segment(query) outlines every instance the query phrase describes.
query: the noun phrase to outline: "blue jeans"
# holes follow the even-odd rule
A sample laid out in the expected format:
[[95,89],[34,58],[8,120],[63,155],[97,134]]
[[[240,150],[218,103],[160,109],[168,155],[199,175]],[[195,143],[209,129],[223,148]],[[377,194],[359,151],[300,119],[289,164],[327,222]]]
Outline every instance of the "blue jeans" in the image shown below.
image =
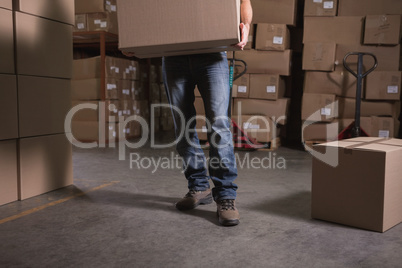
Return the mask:
[[[188,188],[200,191],[210,188],[209,179],[211,179],[214,185],[212,192],[214,200],[227,199],[235,199],[237,186],[234,182],[237,176],[237,169],[233,147],[232,134],[230,130],[229,107],[230,100],[229,73],[226,52],[216,53],[167,57],[163,58],[163,77],[168,99],[172,108],[177,140],[176,150],[183,159],[185,176],[188,181]],[[207,135],[210,146],[208,164],[203,151],[200,146],[198,137],[195,131],[196,123],[194,119],[196,115],[194,104],[195,97],[194,91],[196,84],[204,102],[206,122],[210,122],[210,130]],[[177,110],[181,111],[181,115]]]

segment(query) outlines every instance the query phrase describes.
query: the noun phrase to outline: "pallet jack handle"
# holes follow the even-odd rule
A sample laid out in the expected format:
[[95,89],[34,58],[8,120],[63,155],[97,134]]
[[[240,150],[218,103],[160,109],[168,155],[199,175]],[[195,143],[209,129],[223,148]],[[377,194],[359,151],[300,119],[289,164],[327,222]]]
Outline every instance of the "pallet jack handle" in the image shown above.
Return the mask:
[[[357,78],[356,98],[355,113],[355,119],[354,126],[352,130],[352,137],[359,137],[361,133],[360,124],[361,99],[363,78],[372,72],[377,67],[378,63],[377,59],[375,55],[371,53],[357,52],[350,52],[345,55],[343,61],[343,65],[347,71]],[[363,60],[364,56],[371,56],[374,60],[374,65],[367,71],[363,73]],[[358,56],[357,69],[357,73],[352,70],[348,64],[347,60],[349,56],[353,56]]]

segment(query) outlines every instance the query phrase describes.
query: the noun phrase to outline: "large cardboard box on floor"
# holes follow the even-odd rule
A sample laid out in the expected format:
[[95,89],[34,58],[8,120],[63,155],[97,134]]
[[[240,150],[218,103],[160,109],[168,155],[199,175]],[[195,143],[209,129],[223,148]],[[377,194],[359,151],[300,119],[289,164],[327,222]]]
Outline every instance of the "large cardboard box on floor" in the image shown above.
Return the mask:
[[256,28],[255,49],[260,50],[269,50],[267,51],[274,50],[283,51],[290,48],[290,32],[286,25],[287,24],[277,24],[259,23]]
[[398,139],[388,139],[362,137],[358,138],[314,145],[315,155],[312,167],[312,218],[318,219],[380,232],[384,232],[402,221],[402,181],[401,177],[402,169],[400,162],[402,155],[402,141]]
[[9,9],[7,10],[12,10],[12,0],[0,0],[0,8]]
[[338,16],[362,16],[369,15],[390,14],[401,14],[402,8],[402,1],[398,0],[339,0],[338,9]]
[[309,42],[304,44],[303,53],[303,59],[302,66],[303,70],[326,71],[333,71],[335,68],[335,63],[336,43],[313,43]]
[[360,44],[362,39],[364,21],[364,17],[360,16],[350,17],[304,17],[304,30],[303,43],[314,42],[322,43],[329,42],[340,44]]
[[289,107],[290,99],[286,98],[282,98],[274,101],[270,100],[247,99],[235,98],[233,106],[233,111],[232,116],[253,115],[260,115],[269,117],[277,124],[283,125],[286,124],[288,111]]
[[247,73],[258,73],[277,74],[285,76],[289,76],[291,73],[291,66],[292,50],[278,51],[266,51],[249,50],[245,51],[239,51],[235,53],[235,58],[243,60],[247,63]]
[[374,71],[368,75],[366,79],[365,94],[365,99],[370,100],[396,100],[396,101],[400,100],[401,78],[401,72],[397,71]]
[[333,0],[329,1],[325,0],[305,0],[304,11],[304,16],[336,16],[337,14],[337,6],[338,0]]
[[399,45],[401,38],[401,15],[367,15],[365,21],[364,40],[364,44],[381,45]]
[[41,77],[27,76],[18,76],[18,80],[19,134],[20,137],[25,137],[63,133],[64,131],[64,121],[71,107],[71,87],[70,80]]
[[275,124],[272,119],[268,116],[256,115],[244,115],[242,116],[233,116],[232,118],[236,123],[248,136],[257,140],[257,142],[269,142],[278,136],[277,133],[277,128]]
[[0,168],[1,172],[0,183],[0,205],[12,202],[18,200],[18,182],[17,169],[18,171],[17,162],[17,145],[16,140],[8,140],[4,141],[0,141]]
[[101,12],[105,12],[110,11],[108,12],[116,11],[117,9],[116,4],[116,0],[84,0],[86,1],[79,0],[75,0],[75,13],[77,14],[94,13]]
[[24,75],[42,76],[71,79],[72,71],[73,46],[72,41],[72,26],[62,23],[19,12],[15,12],[16,58],[17,74]]
[[0,47],[0,73],[15,74],[14,55],[14,46],[13,23],[13,15],[12,11],[0,8],[0,34],[1,38]]
[[249,97],[255,99],[259,99],[276,100],[284,97],[286,88],[284,78],[278,75],[262,74],[250,74],[250,93]]
[[[136,0],[132,1],[118,0],[117,5],[119,32],[119,48],[124,51],[134,52],[138,58],[185,54],[192,54],[211,50],[220,51],[233,50],[232,44],[238,43],[240,39],[239,27],[240,19],[240,0],[220,0],[222,1],[206,0],[201,1],[195,0],[177,0],[173,1],[165,0]],[[211,27],[212,24],[219,27]]]
[[360,125],[363,130],[371,137],[393,138],[394,134],[394,119],[391,117],[384,117],[372,116],[370,117],[361,117],[360,120]]
[[[356,89],[357,79],[350,73],[346,71],[323,72],[315,71],[305,71],[304,88],[303,93],[317,93],[334,94],[338,96],[345,97],[356,98]],[[363,83],[364,86],[364,80]],[[363,97],[363,91],[362,94]]]
[[74,2],[71,0],[34,0],[36,1],[28,0],[13,0],[14,4],[14,10],[44,18],[53,20],[72,25],[74,25]]
[[297,0],[250,0],[253,8],[253,23],[271,23],[292,25],[295,26],[296,24]]
[[17,86],[17,81],[15,75],[6,75],[0,74],[0,86],[1,84],[0,93],[0,120],[1,124],[0,133],[0,140],[11,139],[18,138],[18,117]]
[[72,161],[72,146],[63,133],[56,135],[51,135],[19,139],[19,199],[22,200],[73,184]]

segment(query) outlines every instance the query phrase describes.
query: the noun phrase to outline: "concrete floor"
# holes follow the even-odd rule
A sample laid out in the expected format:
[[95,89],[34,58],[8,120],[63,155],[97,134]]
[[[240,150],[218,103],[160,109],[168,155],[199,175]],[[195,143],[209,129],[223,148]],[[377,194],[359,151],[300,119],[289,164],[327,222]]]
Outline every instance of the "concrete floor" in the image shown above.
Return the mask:
[[[0,220],[15,215],[22,217],[0,223],[0,267],[221,267],[402,267],[402,223],[383,234],[311,219],[310,214],[311,156],[303,151],[281,147],[273,152],[237,152],[241,161],[246,157],[266,160],[263,165],[267,165],[271,156],[271,167],[255,169],[244,166],[239,168],[237,205],[241,215],[241,224],[234,227],[222,227],[218,225],[215,204],[206,205],[189,212],[180,212],[175,209],[174,203],[186,193],[186,182],[179,167],[160,169],[153,173],[153,164],[148,168],[130,168],[130,160],[118,161],[118,149],[93,149],[87,150],[74,148],[73,154],[75,185],[21,202],[0,206]],[[171,157],[172,148],[159,150],[147,148],[130,149],[125,154],[136,153],[143,157],[159,157],[163,160]],[[148,166],[144,159],[143,165]],[[27,211],[26,215],[20,213]]]

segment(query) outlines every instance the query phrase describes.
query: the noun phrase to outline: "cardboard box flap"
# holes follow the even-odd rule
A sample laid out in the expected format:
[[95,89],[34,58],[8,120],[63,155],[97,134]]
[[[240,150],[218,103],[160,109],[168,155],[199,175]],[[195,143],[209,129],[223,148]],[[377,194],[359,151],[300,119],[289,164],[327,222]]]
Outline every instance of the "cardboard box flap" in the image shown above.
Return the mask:
[[399,146],[402,147],[402,139],[398,139],[390,138],[392,139],[387,139],[383,141],[382,141],[378,143],[391,145],[395,146]]
[[370,143],[372,144],[368,144],[360,146],[353,148],[356,150],[364,150],[380,152],[389,152],[401,150],[402,148],[397,146],[383,144],[375,143]]

